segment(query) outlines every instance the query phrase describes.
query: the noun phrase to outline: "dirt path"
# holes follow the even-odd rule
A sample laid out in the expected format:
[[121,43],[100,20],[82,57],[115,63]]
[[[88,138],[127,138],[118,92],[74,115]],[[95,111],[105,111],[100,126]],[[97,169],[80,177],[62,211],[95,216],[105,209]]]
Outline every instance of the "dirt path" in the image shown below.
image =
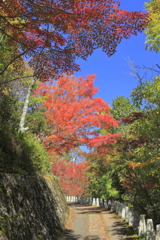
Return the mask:
[[88,206],[76,205],[70,204],[70,208],[71,216],[66,228],[67,228],[64,236],[61,240],[131,240],[132,238],[127,237],[125,230],[122,225],[122,220],[117,218],[114,213],[103,208]]

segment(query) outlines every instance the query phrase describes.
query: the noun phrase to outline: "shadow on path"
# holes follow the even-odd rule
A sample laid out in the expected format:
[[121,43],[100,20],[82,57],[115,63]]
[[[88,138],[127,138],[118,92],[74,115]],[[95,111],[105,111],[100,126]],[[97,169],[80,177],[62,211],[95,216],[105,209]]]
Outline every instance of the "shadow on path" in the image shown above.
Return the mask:
[[[87,206],[76,204],[69,204],[71,208],[75,213],[76,214],[73,220],[72,225],[72,229],[66,229],[63,240],[130,240],[134,238],[129,237],[123,225],[123,220],[116,217],[115,213],[113,211],[98,207],[91,206]],[[101,231],[103,228],[106,233],[107,234],[103,234]],[[89,228],[91,230],[88,232]],[[92,233],[93,230],[93,235]]]
[[109,211],[105,209],[101,209],[103,208],[99,209],[101,208],[90,206],[92,207],[88,206],[84,207],[83,205],[83,207],[80,205],[78,205],[76,209],[80,211],[79,212],[78,214],[100,214],[102,212]]
[[73,230],[68,230],[68,228],[65,232],[64,237],[65,240],[77,240],[81,239],[86,240],[102,240],[102,238],[101,238],[97,235],[89,235],[83,238],[83,236],[79,234],[75,234]]

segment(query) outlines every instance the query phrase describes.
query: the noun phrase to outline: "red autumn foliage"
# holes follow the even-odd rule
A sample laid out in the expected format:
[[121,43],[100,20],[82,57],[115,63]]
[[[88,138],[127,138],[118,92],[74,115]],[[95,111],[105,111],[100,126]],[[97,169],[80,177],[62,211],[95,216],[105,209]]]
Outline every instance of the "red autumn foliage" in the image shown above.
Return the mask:
[[[78,57],[85,59],[92,54],[95,49],[100,48],[109,56],[110,56],[116,52],[116,48],[123,38],[130,38],[132,34],[137,35],[137,33],[143,31],[147,24],[147,14],[139,11],[131,12],[120,9],[120,0],[82,0],[69,1],[61,0],[43,0],[13,0],[7,1],[7,0],[0,3],[1,31],[2,35],[7,36],[8,44],[14,47],[17,45],[21,55],[26,56],[31,66],[38,75],[43,80],[57,76],[61,73],[67,72],[67,74],[79,69],[79,65],[75,64],[75,59]],[[3,69],[1,70],[0,75],[4,72],[8,66],[8,65]]]
[[53,166],[52,171],[55,175],[59,177],[60,183],[61,186],[63,191],[66,195],[75,196],[80,196],[84,194],[85,192],[86,186],[88,182],[88,179],[86,175],[85,174],[87,170],[87,163],[83,162],[77,164],[73,162],[71,162],[65,161],[64,158],[62,162],[62,160],[59,160],[53,161]]
[[155,178],[151,179],[150,180],[150,181],[142,185],[142,188],[146,190],[150,190],[154,189],[154,188],[159,186],[159,180]]
[[137,120],[141,118],[146,118],[145,114],[141,112],[131,112],[133,113],[129,114],[129,116],[125,117],[122,118],[122,123],[125,123],[130,124]]
[[[144,190],[142,189],[149,191],[147,190],[151,190],[158,186],[159,182],[158,178],[150,176],[150,179],[146,180],[144,184],[139,183],[138,189],[139,188],[140,188],[142,192]],[[128,178],[123,179],[122,184],[122,186],[126,188],[128,192],[132,192],[134,188],[135,189],[137,186],[137,182],[135,181],[136,177],[136,175],[134,175],[133,171],[132,174],[129,178],[129,175]],[[141,178],[141,175],[139,175],[139,178]]]
[[[97,97],[93,98],[93,96],[98,90],[94,85],[95,75],[88,75],[84,80],[82,77],[76,78],[73,76],[64,76],[59,78],[55,84],[41,84],[37,92],[37,95],[40,94],[47,97],[47,98],[42,107],[46,109],[45,114],[49,128],[51,129],[51,134],[44,139],[44,144],[50,151],[54,151],[58,153],[67,152],[72,149],[78,146],[82,145],[86,145],[90,147],[100,146],[102,144],[109,144],[116,141],[116,139],[120,134],[108,134],[101,136],[99,134],[95,129],[99,128],[108,129],[112,127],[117,125],[117,123],[109,113],[110,108],[108,104],[104,102],[101,98]],[[107,114],[100,114],[102,112]]]

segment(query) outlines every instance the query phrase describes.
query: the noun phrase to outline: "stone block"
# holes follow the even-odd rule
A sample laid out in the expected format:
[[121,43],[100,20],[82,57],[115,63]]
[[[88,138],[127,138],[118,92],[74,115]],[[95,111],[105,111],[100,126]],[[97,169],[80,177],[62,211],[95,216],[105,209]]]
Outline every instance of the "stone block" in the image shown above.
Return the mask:
[[93,197],[92,206],[96,206],[96,199],[94,198]]
[[100,198],[96,198],[96,206],[99,207],[100,206],[99,199]]
[[153,224],[153,220],[151,219],[147,219],[146,235],[146,240],[155,240],[155,232]]
[[125,214],[125,221],[128,222],[129,222],[129,212],[130,208],[127,206],[126,205]]
[[113,207],[113,211],[117,212],[116,211],[117,205],[117,201],[114,201]]
[[160,224],[159,224],[157,225],[156,226],[156,240],[160,240]]
[[108,203],[106,199],[104,199],[104,206],[107,210],[108,208]]
[[119,203],[118,210],[118,216],[122,217],[122,212],[123,204],[121,203]]
[[115,211],[117,215],[118,213],[119,207],[119,203],[120,202],[116,201],[116,206]]
[[136,211],[134,211],[133,213],[134,219],[133,224],[133,228],[136,232],[137,231],[139,226],[140,216],[138,212]]
[[126,210],[126,206],[124,205],[122,205],[122,212],[121,216],[124,220],[125,218]]
[[108,200],[108,210],[111,210],[111,204],[112,204],[111,200]]
[[129,219],[129,226],[133,226],[134,222],[134,211],[131,209],[129,209],[128,217]]
[[140,215],[139,225],[138,230],[138,236],[142,237],[146,237],[146,224],[145,215]]
[[103,199],[100,199],[99,202],[100,207],[103,207]]
[[111,210],[115,211],[114,210],[114,204],[115,200],[111,200]]

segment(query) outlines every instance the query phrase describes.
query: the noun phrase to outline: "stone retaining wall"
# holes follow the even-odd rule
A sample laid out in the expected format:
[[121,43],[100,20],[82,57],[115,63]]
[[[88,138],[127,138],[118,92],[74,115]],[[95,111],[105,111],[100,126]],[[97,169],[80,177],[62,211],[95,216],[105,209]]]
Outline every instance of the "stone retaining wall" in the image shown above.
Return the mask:
[[139,215],[139,213],[119,202],[118,201],[101,199],[97,198],[89,198],[70,196],[66,196],[67,203],[68,202],[73,202],[81,204],[85,204],[93,206],[104,207],[108,209],[109,210],[113,210],[116,214],[122,218],[127,222],[128,222],[129,226],[132,226],[135,231],[138,231],[138,235],[141,237],[143,237],[147,240],[160,240],[160,224],[157,225],[155,230],[154,228],[152,219],[147,219],[146,220],[145,215]]
[[69,214],[69,210],[67,205],[66,200],[56,179],[50,177],[30,176],[26,176],[6,174],[0,174],[0,240],[48,240],[59,239],[59,237],[63,232],[65,224]]

